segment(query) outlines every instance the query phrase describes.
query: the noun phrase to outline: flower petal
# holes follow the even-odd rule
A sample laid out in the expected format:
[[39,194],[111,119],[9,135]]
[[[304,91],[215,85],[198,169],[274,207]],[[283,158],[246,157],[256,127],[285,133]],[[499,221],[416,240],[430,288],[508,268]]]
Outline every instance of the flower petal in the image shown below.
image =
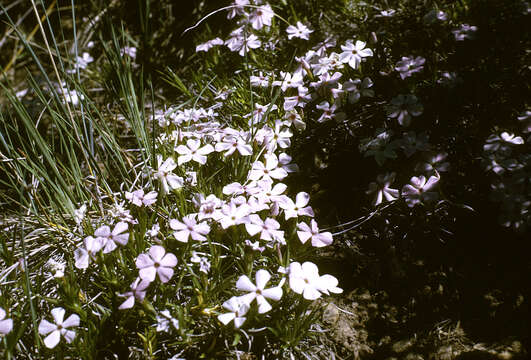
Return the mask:
[[237,289],[242,291],[253,292],[257,289],[257,288],[246,275],[241,275],[236,284]]
[[44,340],[45,346],[50,349],[54,348],[59,342],[60,340],[60,331],[58,330],[54,330],[56,331],[52,331],[50,335],[47,336]]
[[257,271],[256,276],[256,287],[259,289],[263,290],[270,279],[271,277],[270,273],[267,270],[261,269]]

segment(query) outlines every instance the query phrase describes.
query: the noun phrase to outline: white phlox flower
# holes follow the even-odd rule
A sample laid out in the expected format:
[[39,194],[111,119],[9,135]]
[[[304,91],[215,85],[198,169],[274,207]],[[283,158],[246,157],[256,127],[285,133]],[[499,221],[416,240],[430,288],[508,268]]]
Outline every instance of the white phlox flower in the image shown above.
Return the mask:
[[153,191],[148,192],[150,193],[145,194],[143,189],[139,189],[132,192],[125,192],[125,198],[135,205],[141,207],[142,205],[149,206],[155,203],[156,201],[157,196],[157,192]]
[[275,14],[274,13],[270,5],[266,4],[258,8],[250,15],[249,20],[252,26],[256,30],[260,30],[264,26],[271,26],[271,21]]
[[226,157],[232,154],[237,150],[242,156],[248,156],[252,155],[253,151],[252,152],[252,147],[241,138],[232,136],[225,136],[222,140],[215,145],[215,150],[218,152],[224,152],[224,156]]
[[366,44],[364,41],[357,40],[355,44],[350,40],[348,40],[345,45],[341,45],[341,49],[344,51],[340,55],[340,61],[344,63],[348,63],[353,69],[357,69],[362,61],[362,59],[373,55],[373,51],[369,48],[365,48]]
[[182,187],[184,182],[182,177],[176,175],[171,172],[177,167],[177,165],[171,156],[164,161],[162,159],[162,155],[157,155],[158,169],[154,174],[154,178],[161,180],[162,189],[164,193],[169,193],[170,190],[177,189]]
[[84,247],[77,248],[74,252],[75,267],[79,269],[84,269],[88,268],[90,261],[95,261],[96,255],[103,247],[105,244],[103,238],[94,238],[93,236],[89,236],[84,239]]
[[175,219],[171,219],[169,224],[171,229],[175,230],[174,235],[177,240],[184,243],[188,242],[190,237],[194,240],[198,241],[202,241],[207,240],[205,236],[210,232],[210,228],[208,224],[204,222],[197,223],[195,214],[191,214],[183,217],[182,222]]
[[397,118],[400,125],[405,126],[409,126],[412,116],[418,116],[422,114],[423,110],[423,106],[418,101],[417,97],[411,94],[405,95],[400,94],[396,97],[392,99],[387,111],[389,118]]
[[431,190],[436,186],[440,179],[439,175],[435,176],[431,176],[428,180],[423,176],[416,177],[412,177],[410,181],[412,183],[405,185],[402,189],[402,194],[408,206],[412,207],[421,202],[426,202],[436,200],[438,197],[439,193]]
[[223,308],[229,311],[228,313],[221,314],[217,317],[219,321],[225,325],[227,325],[230,321],[234,321],[234,327],[237,329],[241,327],[246,320],[245,316],[250,308],[248,304],[242,301],[240,297],[233,296],[222,304]]
[[222,206],[220,218],[216,220],[221,224],[221,225],[224,230],[231,226],[247,223],[249,221],[248,216],[251,212],[250,206],[246,203],[238,205],[235,201],[231,200],[229,203]]
[[289,111],[294,109],[295,107],[299,107],[303,108],[305,107],[307,102],[311,101],[311,95],[308,94],[308,88],[307,88],[303,86],[299,86],[297,89],[298,95],[284,98],[284,102],[283,107],[285,111]]
[[136,266],[139,270],[139,278],[148,282],[153,282],[157,274],[162,283],[168,282],[172,277],[174,272],[173,267],[177,266],[177,259],[175,255],[171,253],[166,253],[166,250],[162,246],[154,245],[149,250],[148,254],[140,254],[136,260]]
[[275,86],[280,86],[283,92],[284,92],[289,88],[298,88],[302,86],[303,84],[303,78],[301,73],[294,73],[293,75],[290,73],[281,71],[280,74],[280,80],[273,81],[272,85]]
[[250,236],[253,236],[260,233],[260,239],[270,241],[278,241],[281,243],[285,243],[284,236],[284,232],[280,230],[280,225],[275,219],[271,218],[267,218],[263,221],[258,214],[250,214],[249,217],[249,222],[245,224],[245,227]]
[[60,307],[51,310],[51,313],[54,319],[54,324],[44,319],[39,323],[38,331],[40,335],[47,335],[44,340],[44,343],[47,348],[54,348],[59,342],[62,335],[68,343],[71,343],[75,337],[75,330],[68,330],[68,328],[79,326],[80,320],[79,316],[76,314],[71,315],[64,321],[65,310]]
[[169,332],[170,328],[170,324],[171,325],[177,330],[179,329],[179,324],[178,320],[173,317],[172,316],[169,311],[170,310],[163,310],[156,316],[157,322],[156,332]]
[[312,246],[317,247],[322,247],[330,245],[333,241],[332,233],[328,232],[324,232],[320,233],[317,223],[314,219],[311,219],[311,227],[304,223],[299,223],[297,226],[297,234],[300,240],[304,244],[307,240],[311,239]]
[[178,159],[178,164],[181,165],[192,160],[202,165],[206,163],[207,159],[207,155],[214,151],[213,145],[208,144],[202,147],[200,141],[195,139],[189,139],[186,144],[186,146],[182,145],[177,146],[176,151],[181,155]]
[[261,269],[256,272],[256,285],[245,275],[240,276],[236,284],[237,290],[248,292],[248,294],[242,295],[240,298],[241,302],[249,306],[255,298],[258,305],[258,313],[262,314],[269,311],[273,308],[266,299],[277,301],[281,299],[283,292],[281,286],[265,289],[265,287],[270,280],[271,276],[267,270]]
[[265,164],[261,161],[256,161],[253,165],[251,170],[249,174],[249,179],[254,180],[266,179],[268,180],[275,179],[280,180],[284,178],[288,175],[286,171],[282,168],[278,166],[279,162],[277,156],[272,154],[265,156],[266,159]]
[[292,262],[289,267],[289,286],[295,293],[302,294],[305,299],[310,300],[316,300],[323,294],[329,295],[330,292],[335,293],[343,293],[342,289],[337,287],[338,281],[333,275],[327,275],[319,276],[319,272],[317,267],[314,263],[308,262],[304,262],[302,265],[298,262]]
[[288,39],[296,38],[300,38],[305,40],[309,40],[309,35],[314,31],[312,30],[311,30],[305,25],[298,21],[296,25],[296,26],[291,25],[285,30],[288,34]]
[[280,207],[284,210],[285,219],[287,220],[291,218],[296,218],[299,216],[306,216],[313,217],[314,215],[313,209],[309,206],[305,206],[309,203],[310,198],[309,194],[305,192],[301,192],[296,195],[295,203],[289,198],[285,198],[284,202],[280,203]]
[[210,40],[206,42],[196,46],[196,52],[204,51],[206,52],[214,46],[221,45],[225,44],[223,43],[225,42],[221,39],[217,37],[215,38]]
[[9,318],[6,318],[6,311],[2,308],[0,306],[0,335],[5,335],[12,331],[13,325],[13,320]]

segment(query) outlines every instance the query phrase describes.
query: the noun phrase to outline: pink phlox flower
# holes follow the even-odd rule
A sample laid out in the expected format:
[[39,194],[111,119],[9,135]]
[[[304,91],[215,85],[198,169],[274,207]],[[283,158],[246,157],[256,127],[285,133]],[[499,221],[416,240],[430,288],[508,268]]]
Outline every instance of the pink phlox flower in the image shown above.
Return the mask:
[[194,251],[193,250],[191,255],[190,262],[195,263],[199,264],[200,269],[198,270],[206,274],[210,271],[211,266],[210,262],[206,256],[199,256],[200,254]]
[[364,58],[371,56],[373,56],[373,52],[370,48],[365,48],[366,44],[364,41],[357,40],[355,44],[350,40],[348,40],[345,45],[341,45],[341,49],[344,51],[340,55],[340,61],[344,63],[348,63],[353,69],[357,69]]
[[402,80],[408,77],[410,77],[413,73],[420,72],[423,68],[426,59],[420,56],[419,56],[415,58],[411,57],[402,57],[400,61],[397,62],[395,69],[399,74]]
[[9,333],[12,330],[13,326],[13,320],[9,318],[6,318],[6,311],[0,307],[0,335],[5,335]]
[[328,232],[324,232],[320,233],[317,223],[314,219],[311,219],[311,227],[304,223],[299,223],[297,226],[298,230],[297,233],[300,240],[303,244],[310,239],[312,246],[317,247],[322,247],[330,245],[333,241],[332,233]]
[[310,300],[316,300],[323,294],[329,295],[330,292],[335,293],[341,293],[344,291],[337,287],[338,281],[334,276],[328,275],[319,276],[319,272],[317,267],[314,263],[308,262],[304,262],[302,265],[298,262],[292,262],[289,267],[289,286],[295,293],[302,294],[305,299]]
[[260,47],[261,46],[261,42],[256,35],[252,34],[251,34],[246,37],[244,37],[241,43],[241,46],[238,52],[240,56],[245,56],[246,52],[247,54],[250,49],[256,49]]
[[291,218],[296,218],[299,216],[306,216],[313,217],[314,215],[313,209],[309,206],[305,206],[309,203],[310,197],[306,192],[301,192],[296,195],[296,201],[294,202],[290,198],[286,198],[281,204],[280,202],[280,206],[284,211],[285,219],[287,220]]
[[156,331],[159,332],[169,332],[170,330],[170,325],[172,325],[177,331],[179,328],[179,321],[173,317],[169,311],[170,310],[164,310],[157,314],[156,316],[157,324]]
[[242,195],[242,194],[246,195],[251,196],[255,194],[260,191],[259,187],[257,186],[256,182],[253,181],[246,185],[243,185],[237,182],[232,183],[225,186],[223,188],[222,192],[226,195]]
[[157,196],[157,192],[153,191],[148,192],[150,193],[145,194],[143,189],[139,189],[132,192],[125,192],[125,198],[128,200],[133,204],[140,207],[143,205],[148,206],[154,204],[156,201]]
[[102,239],[104,245],[103,254],[108,253],[116,249],[118,245],[124,246],[127,244],[129,237],[129,233],[123,233],[128,230],[128,224],[125,222],[118,222],[115,226],[111,233],[110,227],[105,225],[100,227],[94,232],[94,236]]
[[249,222],[245,224],[245,227],[250,236],[253,236],[260,233],[260,239],[270,241],[277,241],[281,243],[285,243],[284,236],[284,232],[280,230],[280,225],[275,219],[271,218],[266,218],[265,221],[261,219],[259,215],[251,214],[249,217]]
[[71,315],[64,321],[65,310],[60,307],[50,310],[54,319],[54,324],[44,319],[41,320],[38,327],[38,331],[40,335],[47,335],[44,340],[45,346],[50,349],[54,348],[59,342],[62,335],[69,344],[74,340],[76,333],[72,330],[68,330],[68,328],[79,326],[80,320],[79,316],[76,314]]
[[210,40],[206,42],[196,46],[196,52],[204,51],[206,52],[214,46],[221,45],[225,44],[224,43],[224,41],[218,37],[215,38]]
[[397,118],[400,125],[405,126],[409,126],[412,116],[418,116],[422,114],[423,110],[423,106],[418,101],[417,96],[409,94],[405,95],[400,94],[396,97],[392,99],[390,105],[388,106],[387,113],[389,118]]
[[245,315],[246,315],[249,309],[249,305],[242,301],[239,297],[233,296],[222,304],[223,308],[229,311],[228,313],[221,314],[217,317],[219,321],[225,325],[227,325],[230,321],[234,321],[234,327],[237,329],[242,326],[246,319]]
[[133,308],[136,300],[140,302],[144,300],[146,294],[146,290],[151,282],[143,280],[139,277],[137,277],[130,287],[131,291],[118,295],[118,296],[127,298],[119,307],[120,310]]
[[176,151],[181,155],[178,159],[178,164],[181,165],[192,160],[202,165],[206,163],[207,159],[207,155],[214,151],[213,145],[208,144],[202,147],[200,140],[192,139],[188,139],[186,145],[187,146],[181,145],[177,146]]
[[198,220],[209,219],[216,219],[219,215],[220,210],[222,205],[223,205],[223,201],[218,198],[212,194],[209,195],[205,198],[203,194],[198,194],[193,200],[195,206],[198,207],[198,212],[197,216]]
[[152,283],[157,275],[162,283],[168,282],[172,277],[174,272],[173,267],[177,266],[177,259],[175,255],[171,253],[166,253],[166,250],[162,246],[154,245],[149,250],[148,254],[140,254],[136,260],[136,266],[139,270],[139,277],[143,280]]
[[388,201],[392,201],[397,200],[400,194],[397,189],[390,188],[390,186],[394,181],[396,175],[393,171],[393,173],[385,175],[381,174],[377,176],[377,181],[369,184],[369,189],[367,192],[367,194],[375,193],[375,198],[373,201],[373,206],[376,206],[382,203],[384,197]]
[[266,204],[269,204],[272,214],[274,215],[278,214],[279,204],[285,201],[286,195],[282,195],[288,187],[282,183],[278,183],[273,186],[273,180],[262,180],[258,182],[261,191],[255,195],[259,202]]
[[335,72],[332,76],[327,72],[319,76],[319,81],[310,83],[310,86],[317,89],[324,87],[330,87],[338,83],[339,79],[341,78],[342,74],[338,72]]
[[436,200],[438,197],[438,192],[430,191],[436,186],[440,179],[437,173],[437,176],[432,176],[428,179],[423,176],[416,177],[412,177],[410,181],[412,183],[405,185],[402,189],[402,194],[408,206],[412,207],[421,202],[424,202]]
[[296,25],[296,26],[291,25],[285,30],[288,34],[288,39],[296,38],[300,38],[305,40],[309,40],[309,35],[314,31],[312,30],[311,30],[305,25],[298,21]]
[[95,261],[97,253],[104,247],[105,243],[103,238],[95,238],[91,236],[87,236],[84,240],[84,247],[77,248],[74,252],[75,267],[79,269],[84,269],[88,268],[90,261]]
[[250,15],[249,20],[252,26],[256,30],[260,30],[264,26],[271,26],[271,21],[275,14],[274,13],[270,5],[266,4],[258,8]]
[[181,222],[175,219],[170,219],[170,228],[175,229],[174,236],[178,241],[186,243],[190,237],[194,240],[198,241],[202,241],[206,240],[206,236],[210,231],[210,226],[205,222],[196,223],[195,214],[191,214],[183,217]]
[[280,300],[283,294],[282,288],[279,286],[267,289],[265,287],[271,278],[271,276],[267,270],[261,269],[256,272],[256,285],[245,275],[240,276],[236,284],[237,290],[249,292],[248,293],[240,297],[243,304],[247,304],[249,306],[255,298],[258,305],[258,313],[262,314],[269,311],[273,308],[266,299],[270,299],[276,301]]

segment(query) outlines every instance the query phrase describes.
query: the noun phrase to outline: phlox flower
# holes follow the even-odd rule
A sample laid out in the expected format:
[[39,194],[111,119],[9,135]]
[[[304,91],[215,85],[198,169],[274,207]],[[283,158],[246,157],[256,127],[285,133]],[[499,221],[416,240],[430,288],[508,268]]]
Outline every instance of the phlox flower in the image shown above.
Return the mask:
[[408,206],[412,207],[421,202],[432,201],[438,199],[438,192],[431,191],[436,185],[439,182],[440,178],[439,176],[432,176],[427,180],[423,175],[418,177],[412,177],[410,181],[412,183],[405,185],[402,189],[402,194]]
[[311,239],[312,246],[317,247],[322,247],[330,245],[333,241],[333,238],[331,232],[326,232],[320,233],[317,223],[314,219],[311,219],[311,227],[304,223],[299,223],[297,226],[297,234],[300,240],[304,244],[307,240]]
[[293,75],[290,73],[280,71],[280,80],[273,81],[272,85],[275,86],[280,86],[283,92],[284,92],[289,88],[298,88],[302,86],[303,84],[303,78],[301,73],[294,73]]
[[84,239],[84,247],[77,248],[74,252],[75,267],[79,269],[87,269],[91,260],[94,261],[97,253],[102,249],[105,244],[103,238],[96,238],[89,236]]
[[391,100],[391,103],[388,107],[387,112],[389,118],[397,118],[400,125],[405,126],[409,126],[412,116],[418,116],[422,114],[423,110],[422,104],[418,103],[418,100],[416,96],[411,94],[403,95],[401,94]]
[[278,212],[279,203],[284,202],[287,196],[283,194],[288,187],[282,183],[278,183],[273,186],[273,180],[261,180],[258,183],[261,191],[254,196],[261,202],[265,204],[271,204],[271,209],[274,214]]
[[278,160],[281,168],[282,168],[288,173],[298,172],[299,168],[297,164],[293,163],[291,163],[292,159],[292,157],[285,153],[282,153],[278,156]]
[[248,293],[240,297],[242,303],[249,306],[255,298],[258,305],[258,313],[262,314],[269,311],[273,308],[266,299],[277,301],[281,299],[283,292],[281,286],[265,289],[265,287],[270,280],[271,276],[267,270],[261,269],[256,272],[256,285],[245,275],[240,276],[236,284],[237,290],[249,292]]
[[158,170],[154,174],[154,178],[161,180],[162,189],[164,193],[169,193],[170,190],[181,188],[183,185],[183,181],[182,177],[176,175],[171,172],[177,167],[177,165],[171,156],[164,161],[162,159],[162,155],[157,155]]
[[84,218],[87,210],[87,208],[86,204],[84,204],[79,208],[74,210],[74,219],[77,225],[80,225]]
[[372,97],[374,96],[374,90],[370,89],[373,85],[373,81],[367,77],[362,80],[358,79],[346,81],[343,85],[343,89],[349,93],[348,98],[349,103],[354,103],[358,102],[361,96]]
[[162,311],[156,315],[157,323],[156,331],[159,332],[169,332],[170,328],[170,323],[177,331],[179,328],[179,321],[173,317],[171,315],[169,311],[170,310],[164,310]]
[[289,129],[284,127],[284,122],[280,120],[275,120],[275,126],[274,130],[270,131],[265,135],[264,140],[266,144],[268,152],[272,152],[276,150],[277,146],[284,149],[290,147],[291,143],[290,139],[293,135]]
[[137,277],[130,287],[132,291],[117,295],[119,296],[128,298],[119,306],[119,310],[128,309],[133,307],[135,303],[135,299],[141,302],[144,300],[146,294],[146,290],[150,283],[149,281],[143,280],[139,277]]
[[230,321],[234,321],[234,326],[237,330],[245,322],[246,318],[245,316],[250,308],[248,304],[244,303],[239,297],[233,296],[222,304],[223,308],[229,311],[228,313],[221,314],[217,317],[219,321],[225,325],[227,325]]
[[394,173],[384,175],[382,174],[377,176],[377,181],[369,184],[369,189],[367,192],[367,194],[375,193],[375,197],[373,201],[373,206],[376,206],[382,203],[384,197],[388,201],[392,201],[397,200],[400,194],[397,189],[390,188],[390,186],[394,181],[396,174]]
[[298,262],[294,262],[289,265],[289,283],[290,287],[295,293],[302,294],[305,299],[310,300],[316,300],[323,294],[329,295],[330,292],[335,293],[343,293],[342,289],[337,287],[338,281],[334,276],[328,275],[319,276],[318,268],[314,263],[308,262],[304,262],[302,265]]
[[303,86],[299,86],[297,89],[298,94],[296,96],[286,97],[284,98],[284,102],[283,107],[285,111],[289,111],[294,109],[295,107],[299,107],[303,108],[306,106],[307,102],[311,101],[311,95],[308,94],[308,90],[307,88]]
[[249,217],[249,222],[245,224],[245,227],[250,236],[253,236],[260,233],[260,239],[265,240],[271,241],[275,240],[284,243],[284,232],[280,230],[280,225],[275,219],[271,218],[266,218],[265,221],[261,219],[259,215],[251,214]]
[[446,160],[448,156],[447,152],[444,152],[433,155],[427,157],[425,162],[419,163],[415,166],[415,171],[431,173],[435,171],[440,172],[444,172],[449,170],[450,164]]
[[246,37],[243,38],[241,42],[241,47],[240,47],[238,52],[240,56],[245,56],[245,52],[246,53],[251,49],[256,49],[260,47],[261,46],[261,42],[256,35],[252,34],[251,34]]
[[271,21],[274,16],[274,13],[269,3],[258,8],[250,15],[249,20],[252,27],[256,30],[260,30],[264,26],[271,26]]
[[231,7],[228,15],[227,18],[230,19],[234,18],[235,16],[245,14],[244,5],[248,5],[250,1],[246,0],[235,0],[231,5],[233,6]]
[[221,39],[217,37],[215,38],[210,40],[206,42],[196,46],[196,52],[203,51],[207,52],[208,50],[214,46],[219,45],[223,45],[224,43],[225,42]]
[[9,318],[6,318],[6,311],[0,307],[0,335],[5,335],[9,333],[12,330],[13,326],[13,320]]
[[223,188],[222,192],[226,195],[239,195],[243,194],[248,195],[253,195],[260,191],[260,190],[257,186],[256,182],[253,181],[247,185],[243,185],[237,182],[232,183],[225,186]]
[[194,240],[199,241],[203,241],[207,238],[204,236],[210,232],[210,226],[205,222],[196,223],[195,214],[191,214],[183,217],[182,222],[175,219],[171,219],[169,224],[172,229],[175,230],[174,235],[177,240],[184,243],[188,242],[190,237]]
[[196,252],[192,250],[192,255],[190,259],[191,262],[199,264],[200,269],[198,270],[206,274],[210,271],[211,265],[211,264],[207,257],[201,256]]
[[263,118],[267,111],[270,106],[271,106],[270,112],[278,109],[279,108],[275,105],[269,105],[271,104],[261,105],[256,103],[253,112],[248,114],[244,115],[244,118],[251,118],[249,121],[249,126],[262,122]]
[[359,66],[363,58],[373,56],[373,52],[370,48],[365,48],[366,44],[365,42],[359,40],[358,39],[354,45],[351,40],[348,40],[345,45],[341,45],[341,49],[344,51],[340,55],[340,61],[344,63],[348,63],[353,69],[357,69]]
[[162,246],[154,245],[149,250],[148,254],[140,254],[136,260],[136,266],[139,270],[139,277],[143,280],[149,282],[154,281],[157,274],[162,283],[168,282],[172,277],[174,272],[173,267],[177,266],[177,259],[175,255],[171,253],[166,253],[166,250]]
[[104,245],[103,254],[108,253],[116,249],[118,245],[124,246],[127,244],[129,237],[129,233],[123,233],[128,230],[128,224],[125,222],[119,222],[114,228],[111,233],[110,227],[105,225],[100,227],[94,232],[94,236],[102,239]]
[[182,145],[177,146],[176,151],[181,155],[178,159],[178,164],[181,165],[192,160],[202,165],[206,163],[207,159],[207,155],[214,151],[213,145],[208,144],[200,148],[201,143],[200,140],[193,139],[189,139],[186,144],[186,146]]
[[336,116],[335,111],[336,111],[338,107],[336,103],[334,103],[331,107],[330,104],[326,101],[325,101],[316,106],[316,108],[323,111],[322,115],[316,120],[320,123],[322,123],[332,119]]
[[224,156],[226,157],[232,154],[237,150],[242,156],[249,156],[253,154],[252,148],[249,144],[239,137],[229,136],[225,136],[222,140],[215,145],[215,150],[218,152],[224,152]]
[[253,251],[259,251],[260,253],[264,251],[265,249],[265,247],[260,246],[260,245],[259,241],[252,242],[248,239],[244,241],[245,245],[249,246]]
[[294,202],[289,198],[286,197],[284,201],[280,203],[280,207],[284,210],[285,219],[287,220],[291,218],[296,218],[299,216],[308,216],[313,217],[314,215],[313,209],[309,206],[305,206],[309,203],[310,198],[308,193],[304,192],[301,192],[296,195],[296,201]]
[[269,76],[265,75],[260,71],[258,76],[253,75],[251,76],[250,77],[250,82],[252,86],[264,87],[268,87],[269,85]]
[[420,72],[423,68],[424,62],[425,64],[426,59],[420,56],[415,58],[411,57],[404,57],[396,63],[395,70],[399,73],[401,78],[404,79],[411,76],[413,73]]
[[331,75],[327,72],[319,76],[319,81],[313,82],[310,83],[310,86],[317,89],[322,88],[327,88],[337,84],[342,75],[341,73],[337,72],[336,72]]
[[248,216],[251,211],[250,206],[246,203],[238,205],[232,199],[229,203],[222,206],[221,213],[217,220],[221,225],[224,230],[231,226],[242,224],[248,222]]
[[[305,129],[306,128],[306,124],[302,119],[302,118],[299,113],[295,110],[290,110],[285,112],[284,119],[285,119],[284,124],[288,125],[289,126],[293,125],[297,130],[301,131]],[[286,105],[286,101],[284,104]]]
[[309,40],[309,35],[314,31],[312,30],[311,30],[305,25],[298,21],[296,25],[296,26],[291,25],[285,30],[288,34],[288,39],[296,38],[300,38],[305,40]]
[[454,35],[456,41],[463,41],[466,39],[473,39],[477,30],[477,26],[472,26],[468,24],[462,24],[458,29],[451,31]]
[[199,208],[197,216],[199,221],[200,220],[211,218],[214,219],[219,216],[220,209],[223,203],[219,198],[212,194],[209,195],[205,198],[203,194],[199,194],[194,197],[193,201],[195,205]]
[[126,55],[133,59],[137,58],[136,57],[137,51],[136,47],[132,47],[126,46],[120,49],[120,55],[122,56]]
[[287,174],[286,170],[278,167],[278,159],[275,154],[265,156],[266,159],[265,164],[260,161],[256,161],[253,165],[251,170],[249,174],[249,179],[253,180],[268,179],[275,179],[279,180],[285,178]]
[[44,340],[44,343],[47,348],[54,348],[59,342],[62,335],[69,344],[75,339],[75,331],[71,330],[68,330],[68,328],[79,326],[80,320],[79,316],[76,314],[71,315],[64,321],[65,310],[60,307],[50,310],[54,319],[54,323],[49,322],[43,318],[38,327],[38,331],[40,335],[47,335]]

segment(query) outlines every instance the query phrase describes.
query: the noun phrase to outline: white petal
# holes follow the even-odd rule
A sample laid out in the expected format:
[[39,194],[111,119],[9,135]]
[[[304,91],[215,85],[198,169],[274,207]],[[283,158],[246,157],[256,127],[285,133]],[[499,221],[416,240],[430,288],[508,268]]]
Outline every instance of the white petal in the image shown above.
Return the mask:
[[44,335],[46,335],[53,331],[57,329],[57,325],[49,322],[48,321],[43,319],[40,323],[38,327],[38,330],[39,334]]
[[149,251],[149,254],[154,261],[158,262],[162,259],[166,252],[163,246],[155,245],[151,247]]
[[166,267],[175,267],[177,264],[177,259],[175,255],[171,253],[167,253],[162,259],[160,262],[160,265]]
[[247,319],[244,317],[238,317],[234,318],[234,325],[236,329],[237,327],[237,329],[241,327],[245,321]]
[[115,227],[112,232],[113,235],[117,235],[123,233],[123,232],[128,230],[128,224],[125,222],[119,222]]
[[158,275],[162,283],[165,283],[169,281],[173,275],[174,271],[172,268],[168,267],[159,267],[157,270]]
[[67,343],[71,343],[74,340],[75,336],[75,331],[69,330],[64,330],[62,333],[62,334],[65,338],[67,342]]
[[63,323],[63,321],[65,313],[65,309],[59,307],[51,310],[51,313],[55,321],[55,323],[59,325]]
[[134,296],[130,296],[119,306],[119,310],[128,309],[132,308],[134,306],[135,302],[135,298]]
[[156,275],[156,271],[155,267],[152,266],[150,267],[143,268],[139,270],[139,275],[142,280],[145,280],[150,282],[154,281]]
[[235,313],[234,313],[230,312],[232,313],[227,313],[218,315],[218,320],[224,324],[225,325],[226,325],[236,317]]
[[140,269],[146,268],[148,267],[152,267],[154,264],[153,260],[147,255],[145,254],[140,254],[137,258],[135,263],[137,268]]
[[245,275],[241,275],[236,284],[237,289],[242,291],[253,292],[258,288],[250,281],[250,279]]
[[46,347],[51,349],[53,348],[59,343],[60,339],[60,331],[58,330],[54,330],[56,331],[52,331],[51,334],[47,336],[44,340],[45,345]]
[[12,330],[13,326],[13,320],[11,319],[7,319],[5,320],[1,320],[0,323],[0,334],[4,334],[4,335],[8,333]]
[[282,288],[277,286],[277,287],[272,288],[263,290],[262,293],[263,296],[270,299],[277,301],[280,300],[283,294],[283,292]]
[[72,314],[63,322],[62,326],[65,328],[71,327],[75,327],[79,326],[80,320],[79,316],[76,314]]
[[261,269],[257,271],[256,276],[256,287],[259,289],[263,290],[268,281],[270,280],[271,276],[267,270]]
[[262,314],[267,312],[271,310],[272,308],[272,307],[267,301],[264,297],[259,295],[259,296],[256,297],[256,300],[258,304],[258,313]]

